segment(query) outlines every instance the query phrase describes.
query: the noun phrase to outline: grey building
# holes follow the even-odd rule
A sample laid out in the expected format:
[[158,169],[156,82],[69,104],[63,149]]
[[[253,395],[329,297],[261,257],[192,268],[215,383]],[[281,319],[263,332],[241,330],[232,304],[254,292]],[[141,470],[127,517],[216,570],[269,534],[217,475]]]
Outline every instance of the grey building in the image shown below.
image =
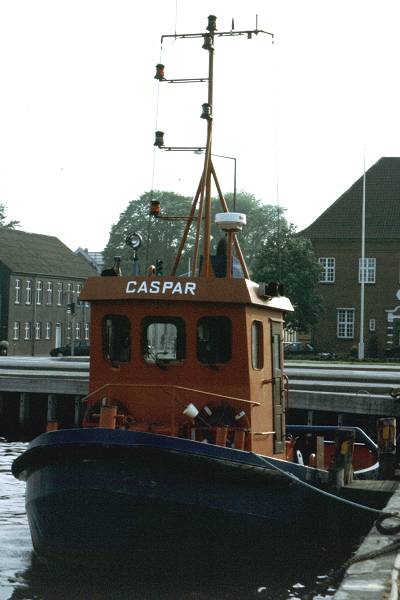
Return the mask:
[[97,271],[83,258],[78,256],[58,239],[54,237],[15,230],[0,228],[0,342],[4,340],[8,341],[8,354],[26,356],[47,355],[52,348],[66,344],[74,340],[88,340],[90,329],[90,309],[87,303],[78,302],[80,291],[87,277],[97,275]]

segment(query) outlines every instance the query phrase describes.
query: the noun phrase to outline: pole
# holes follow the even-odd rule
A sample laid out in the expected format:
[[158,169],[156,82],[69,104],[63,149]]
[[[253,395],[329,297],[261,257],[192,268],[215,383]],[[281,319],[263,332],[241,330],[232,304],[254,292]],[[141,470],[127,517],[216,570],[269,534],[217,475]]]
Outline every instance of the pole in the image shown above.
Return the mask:
[[237,159],[234,157],[224,155],[214,154],[213,152],[212,156],[219,157],[232,160],[234,161],[234,180],[233,201],[233,212],[236,212],[236,205],[237,185]]
[[362,202],[362,224],[361,247],[361,277],[360,300],[360,333],[358,349],[358,360],[364,360],[365,355],[364,334],[364,324],[365,302],[365,276],[366,272],[365,265],[365,216],[366,194],[366,184],[365,161],[365,150],[364,153],[363,185]]

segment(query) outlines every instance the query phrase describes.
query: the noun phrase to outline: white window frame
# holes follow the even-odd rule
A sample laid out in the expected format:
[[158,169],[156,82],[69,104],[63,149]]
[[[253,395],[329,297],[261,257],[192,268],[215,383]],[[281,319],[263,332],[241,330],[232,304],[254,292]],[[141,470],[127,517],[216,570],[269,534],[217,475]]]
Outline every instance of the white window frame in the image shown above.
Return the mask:
[[42,282],[41,280],[37,280],[36,283],[36,303],[37,305],[41,305],[42,304],[43,296],[43,287]]
[[41,340],[42,328],[42,323],[40,322],[35,322],[35,340]]
[[89,340],[89,323],[84,323],[84,338],[85,340]]
[[21,300],[21,279],[16,279],[15,282],[15,304],[20,304]]
[[[362,284],[362,279],[364,276],[364,284],[376,284],[376,258],[367,258],[367,257],[363,259],[359,257],[359,271],[358,282]],[[364,264],[362,263],[364,259]]]
[[63,284],[62,282],[58,282],[57,293],[57,304],[58,306],[62,306],[63,302]]
[[25,322],[24,325],[24,340],[30,340],[31,338],[31,322]]
[[45,330],[45,338],[46,340],[50,340],[51,339],[52,329],[52,323],[47,321],[46,323]]
[[27,280],[26,283],[26,304],[29,305],[32,303],[32,282],[31,280]]
[[18,321],[14,321],[13,326],[13,340],[19,340],[20,336],[20,322]]
[[341,308],[343,307],[335,309],[337,310],[337,330],[336,334],[338,339],[354,339],[355,313],[355,308]]
[[320,257],[318,260],[320,265],[323,269],[319,276],[319,283],[335,283],[335,276],[336,262],[335,257]]
[[47,297],[46,304],[48,305],[52,305],[53,303],[53,283],[52,281],[48,281],[47,284],[47,288],[46,293]]
[[66,338],[67,340],[71,340],[72,327],[71,322],[70,320],[67,324],[66,329]]
[[66,303],[67,305],[71,303],[72,302],[73,294],[73,288],[72,283],[67,283],[66,298]]
[[75,338],[76,340],[80,340],[81,332],[81,323],[78,321],[76,321],[75,326]]
[[376,330],[376,320],[375,318],[371,318],[370,320],[369,318],[369,331],[371,332],[375,332]]

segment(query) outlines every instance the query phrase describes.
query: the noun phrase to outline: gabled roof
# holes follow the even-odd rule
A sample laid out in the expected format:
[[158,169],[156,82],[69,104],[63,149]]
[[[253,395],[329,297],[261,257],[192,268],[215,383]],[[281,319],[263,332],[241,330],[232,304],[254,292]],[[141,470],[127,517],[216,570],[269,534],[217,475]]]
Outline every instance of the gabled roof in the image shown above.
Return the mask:
[[87,248],[77,247],[79,249],[75,250],[75,254],[82,257],[97,270],[98,273],[100,273],[104,267],[104,260],[102,252],[89,252]]
[[[400,239],[400,157],[383,157],[366,171],[366,205],[365,234],[367,239]],[[300,233],[312,239],[344,239],[361,238],[363,183],[363,175],[307,228]]]
[[82,257],[78,256],[56,237],[24,232],[0,227],[0,261],[14,273],[35,274],[73,278],[85,278],[96,274],[95,269],[85,261]]

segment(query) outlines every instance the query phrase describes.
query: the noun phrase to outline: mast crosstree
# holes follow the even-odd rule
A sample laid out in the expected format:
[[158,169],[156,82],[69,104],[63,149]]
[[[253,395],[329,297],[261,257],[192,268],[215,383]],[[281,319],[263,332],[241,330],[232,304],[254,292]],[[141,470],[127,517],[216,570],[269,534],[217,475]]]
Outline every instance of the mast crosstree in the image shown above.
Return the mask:
[[[208,86],[208,93],[207,102],[203,104],[201,117],[207,122],[207,132],[206,143],[204,147],[195,146],[185,147],[165,146],[164,141],[164,132],[157,130],[154,143],[160,150],[171,151],[204,151],[204,164],[198,187],[194,198],[189,216],[184,218],[186,224],[173,266],[170,275],[175,276],[192,223],[196,222],[196,231],[191,270],[192,278],[196,275],[197,266],[201,242],[202,242],[203,256],[198,274],[203,277],[212,277],[213,273],[210,256],[211,244],[212,210],[211,185],[213,180],[216,187],[223,212],[228,212],[228,207],[221,188],[212,160],[213,104],[213,98],[215,37],[221,37],[246,35],[248,39],[260,33],[273,37],[273,34],[263,30],[259,30],[256,17],[256,29],[235,31],[233,26],[231,31],[223,32],[218,32],[216,25],[216,16],[210,14],[205,33],[162,35],[161,42],[166,38],[182,39],[193,38],[203,38],[203,44],[202,48],[208,52],[208,77],[189,79],[167,79],[164,72],[165,66],[160,63],[156,65],[156,73],[155,78],[160,82],[176,83],[207,82]],[[226,278],[232,278],[232,254],[234,250],[239,261],[245,278],[249,278],[249,273],[234,230],[228,230],[227,235],[227,261]],[[150,214],[157,218],[170,220],[181,219],[182,217],[161,216],[159,201],[152,201],[150,210]]]

